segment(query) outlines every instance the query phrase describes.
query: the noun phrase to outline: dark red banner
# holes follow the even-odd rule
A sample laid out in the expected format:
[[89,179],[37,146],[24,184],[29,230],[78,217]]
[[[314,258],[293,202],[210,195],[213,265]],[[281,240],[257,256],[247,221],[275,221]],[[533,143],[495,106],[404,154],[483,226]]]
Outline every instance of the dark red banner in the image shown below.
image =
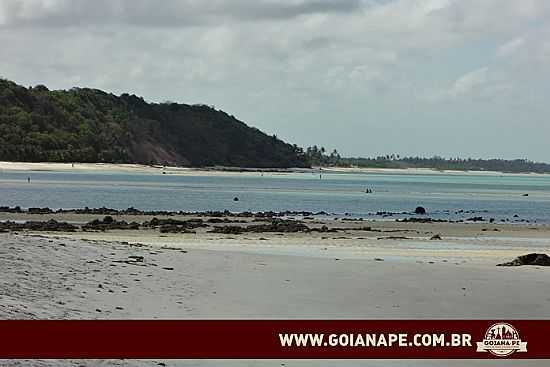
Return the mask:
[[550,320],[511,320],[506,321],[468,320],[300,320],[120,320],[113,321],[100,320],[0,320],[0,358],[57,359],[69,358],[74,359],[147,359],[162,358],[195,359],[284,359],[300,358],[317,359],[363,358],[472,359],[499,358],[550,358],[549,338],[550,330]]

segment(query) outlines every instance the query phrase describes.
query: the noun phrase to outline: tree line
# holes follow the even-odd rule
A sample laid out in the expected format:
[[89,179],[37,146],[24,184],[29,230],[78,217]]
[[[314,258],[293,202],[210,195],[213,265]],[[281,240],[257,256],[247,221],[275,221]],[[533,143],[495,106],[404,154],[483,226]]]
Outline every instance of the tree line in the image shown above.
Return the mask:
[[368,158],[357,158],[341,157],[337,150],[333,150],[329,154],[324,147],[313,146],[306,149],[305,152],[309,163],[314,166],[339,167],[380,168],[426,168],[438,170],[481,171],[493,171],[515,173],[550,173],[550,164],[523,159],[508,160],[500,159],[449,158],[449,159],[438,156],[428,158],[415,156],[403,157],[397,154],[392,154]]

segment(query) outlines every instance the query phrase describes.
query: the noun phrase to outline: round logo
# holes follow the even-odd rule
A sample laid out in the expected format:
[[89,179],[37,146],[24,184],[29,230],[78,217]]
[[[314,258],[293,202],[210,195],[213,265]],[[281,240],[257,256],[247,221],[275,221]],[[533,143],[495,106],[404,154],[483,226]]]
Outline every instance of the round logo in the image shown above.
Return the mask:
[[484,338],[482,342],[477,342],[477,352],[489,352],[494,355],[500,357],[505,357],[510,355],[517,351],[518,352],[527,352],[527,342],[522,342],[520,338],[519,333],[515,327],[508,323],[500,322],[501,323],[496,323],[489,327],[485,334]]

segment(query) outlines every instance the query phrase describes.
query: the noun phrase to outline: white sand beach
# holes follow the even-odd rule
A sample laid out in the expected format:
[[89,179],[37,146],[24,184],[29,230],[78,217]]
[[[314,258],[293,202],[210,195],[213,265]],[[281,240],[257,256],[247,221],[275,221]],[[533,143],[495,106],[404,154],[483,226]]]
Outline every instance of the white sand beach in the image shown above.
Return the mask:
[[[275,169],[271,170],[265,169],[244,169],[237,167],[215,167],[197,168],[134,164],[94,163],[66,163],[44,162],[20,162],[0,161],[0,171],[59,172],[107,172],[130,173],[162,173],[176,175],[198,175],[209,176],[232,175],[256,175],[258,171],[263,171],[267,174],[317,173],[321,170],[324,174],[337,173],[360,174],[409,174],[413,175],[424,174],[445,174],[468,175],[487,175],[491,176],[502,175],[505,173],[493,171],[467,171],[439,170],[428,168],[405,168],[401,169],[391,168],[370,168],[348,167],[324,167]],[[506,175],[545,175],[534,173],[506,173]]]
[[[0,317],[7,319],[143,319],[250,318],[389,319],[412,318],[537,319],[550,317],[550,280],[547,268],[535,266],[499,267],[494,265],[530,251],[550,252],[550,239],[548,226],[498,225],[499,231],[487,234],[480,224],[430,224],[381,222],[372,224],[382,232],[304,233],[278,235],[272,233],[232,235],[198,232],[194,234],[162,234],[148,230],[62,233],[13,232],[0,234],[0,266],[2,270]],[[16,366],[153,366],[163,362],[168,366],[333,366],[333,361],[4,361],[1,365]],[[338,361],[339,366],[544,366],[545,361]],[[410,240],[377,239],[387,233],[400,235],[406,233]],[[444,241],[429,241],[428,235],[435,232],[442,233]],[[143,262],[134,262],[132,256],[143,256]]]
[[162,169],[162,166],[150,166],[135,164],[123,164],[101,163],[66,163],[44,162],[16,162],[0,161],[0,170],[13,171],[52,171],[56,172],[79,171],[92,171],[96,172],[101,171],[128,172],[157,172]]
[[[260,169],[241,169],[237,167],[224,167],[196,168],[153,165],[129,164],[99,163],[65,163],[43,162],[12,162],[0,161],[0,172],[56,172],[60,173],[69,172],[92,173],[123,173],[146,174],[188,175],[199,176],[222,176],[245,175],[257,175]],[[280,170],[266,170],[265,174],[270,174],[277,175],[312,171],[308,169],[282,169]]]

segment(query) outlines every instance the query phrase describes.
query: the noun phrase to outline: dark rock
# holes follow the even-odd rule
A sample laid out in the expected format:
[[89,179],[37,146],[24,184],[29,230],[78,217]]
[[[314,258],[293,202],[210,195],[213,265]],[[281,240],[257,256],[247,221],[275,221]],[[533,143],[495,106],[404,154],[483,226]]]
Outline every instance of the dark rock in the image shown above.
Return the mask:
[[21,213],[23,212],[21,208],[18,206],[17,206],[13,208],[6,206],[0,206],[0,212],[9,213]]
[[155,217],[148,222],[144,222],[143,225],[145,227],[159,228],[161,233],[196,233],[191,230],[201,227],[207,227],[203,220],[199,218],[198,219],[180,220],[168,218],[169,219],[159,219]]
[[476,222],[484,221],[484,218],[479,216],[475,216],[477,217],[472,217],[467,219],[467,221]]
[[[268,232],[295,233],[293,232],[308,232],[312,231],[311,229],[300,221],[276,219],[273,219],[269,224],[264,224],[250,225],[246,227],[236,226],[217,226],[211,231],[212,233],[233,234],[241,234],[247,232],[257,233]],[[329,232],[333,230],[326,228],[325,230],[321,229],[314,229],[314,231],[324,232],[323,231]]]
[[216,227],[211,231],[209,231],[213,233],[228,234],[241,234],[247,232],[247,230],[245,227],[235,226],[218,226],[220,227]]
[[245,220],[231,220],[227,218],[222,218],[224,219],[218,218],[210,218],[205,221],[208,223],[212,223],[216,224],[221,223],[247,223],[247,221]]
[[234,201],[239,201],[239,198],[238,197],[234,197],[233,200]]
[[128,223],[125,221],[118,221],[110,216],[106,216],[101,220],[97,219],[93,220],[82,226],[82,230],[86,231],[93,230],[97,231],[97,230],[101,231],[117,229],[122,230],[138,230],[140,226],[138,223],[134,222]]
[[514,266],[531,265],[546,266],[550,266],[550,258],[547,254],[531,253],[529,254],[520,256],[510,262],[499,264],[496,266]]
[[37,221],[29,221],[25,223],[19,223],[7,221],[8,222],[0,222],[0,229],[4,230],[17,231],[21,230],[40,231],[59,231],[72,232],[76,231],[77,227],[71,224],[64,222],[58,222],[52,219],[45,222]]
[[299,221],[287,220],[275,219],[269,224],[250,225],[245,229],[249,232],[283,232],[287,233],[302,232],[309,232],[310,230],[308,226]]
[[28,211],[29,214],[51,214],[53,211],[49,208],[45,207],[47,208],[29,208]]
[[396,222],[401,222],[408,223],[406,222],[417,223],[436,223],[449,222],[449,220],[438,219],[428,218],[424,218],[410,217],[412,218],[397,219]]
[[440,234],[436,234],[429,239],[431,240],[442,240],[442,238]]
[[[267,218],[293,216],[326,216],[330,214],[322,210],[318,212],[300,211],[286,211],[276,212],[272,211],[260,212],[248,212],[233,213],[228,210],[220,211],[212,211],[190,212],[181,210],[177,211],[156,210],[144,211],[131,207],[124,209],[117,209],[104,207],[98,208],[93,208],[85,207],[74,209],[62,209],[54,210],[47,208],[31,208],[31,212],[40,214],[51,213],[57,213],[61,214],[66,213],[85,214],[109,216],[120,215],[138,215],[161,216],[186,215],[192,215],[198,217],[246,217]],[[27,212],[18,207],[11,208],[4,206],[0,208],[0,212],[9,212],[20,213]]]
[[135,208],[131,207],[128,207],[124,212],[124,214],[129,214],[138,215],[142,213],[141,211]]
[[415,209],[414,213],[420,215],[425,215],[426,213],[426,209],[424,207],[420,206],[419,206]]
[[86,208],[71,210],[63,210],[57,211],[62,213],[65,212],[73,212],[77,214],[84,214],[103,215],[114,215],[119,214],[119,211],[115,209],[105,208],[107,207],[97,208],[92,208],[84,207]]

